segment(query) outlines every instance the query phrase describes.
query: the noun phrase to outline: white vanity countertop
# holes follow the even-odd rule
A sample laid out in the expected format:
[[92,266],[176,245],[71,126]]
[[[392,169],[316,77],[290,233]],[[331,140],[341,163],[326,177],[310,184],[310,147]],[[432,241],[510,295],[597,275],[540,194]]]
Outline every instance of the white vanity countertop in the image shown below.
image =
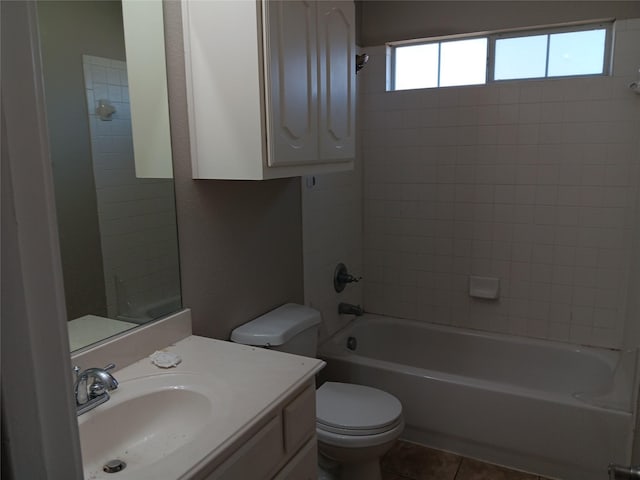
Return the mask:
[[[120,383],[120,387],[112,392],[112,400],[116,399],[120,392],[125,390],[127,382],[143,377],[174,373],[204,375],[215,385],[215,396],[219,396],[220,411],[215,412],[215,427],[205,429],[174,458],[173,454],[157,463],[137,472],[132,471],[130,477],[126,469],[117,474],[118,479],[164,478],[168,479],[189,478],[220,455],[248,430],[262,420],[265,413],[307,382],[325,365],[324,361],[279,352],[196,336],[189,336],[162,350],[180,355],[182,362],[175,367],[166,370],[153,365],[148,357],[114,372],[114,376]],[[102,472],[97,473],[88,478],[102,478]],[[105,478],[116,477],[105,474]]]

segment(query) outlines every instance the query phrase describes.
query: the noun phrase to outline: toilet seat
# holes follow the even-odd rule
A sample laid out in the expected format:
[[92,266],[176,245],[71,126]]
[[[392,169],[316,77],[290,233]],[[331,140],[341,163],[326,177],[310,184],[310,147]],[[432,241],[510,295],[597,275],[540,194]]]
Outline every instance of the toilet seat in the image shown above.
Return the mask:
[[323,445],[327,445],[337,447],[342,447],[350,449],[357,448],[378,447],[389,442],[394,442],[400,436],[404,429],[405,424],[402,416],[396,425],[392,428],[381,433],[364,435],[348,435],[330,432],[316,428],[317,439],[321,452],[323,449]]
[[402,421],[402,405],[392,394],[370,387],[359,385],[334,382],[326,382],[316,392],[316,406],[317,428],[318,432],[337,434],[341,436],[357,436],[378,435],[395,429]]
[[394,428],[402,421],[399,417],[393,424],[381,428],[375,429],[354,429],[338,428],[326,425],[318,421],[316,423],[316,429],[319,431],[349,436],[360,436],[375,435],[384,433]]

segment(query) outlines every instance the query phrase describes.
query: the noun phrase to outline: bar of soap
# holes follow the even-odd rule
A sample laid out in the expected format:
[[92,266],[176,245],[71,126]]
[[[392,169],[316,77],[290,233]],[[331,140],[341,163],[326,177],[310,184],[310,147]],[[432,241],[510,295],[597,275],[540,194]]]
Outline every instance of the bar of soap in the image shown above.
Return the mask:
[[150,358],[153,364],[161,368],[171,368],[176,366],[181,363],[182,360],[180,356],[176,354],[167,352],[157,351],[150,356]]

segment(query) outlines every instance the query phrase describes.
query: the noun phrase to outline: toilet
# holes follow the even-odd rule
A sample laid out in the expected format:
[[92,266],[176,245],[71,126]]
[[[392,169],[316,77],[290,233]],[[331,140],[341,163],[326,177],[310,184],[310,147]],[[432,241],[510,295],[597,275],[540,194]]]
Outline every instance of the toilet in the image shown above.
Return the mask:
[[[316,430],[319,450],[321,455],[340,464],[340,478],[344,480],[381,480],[379,460],[392,446],[404,429],[404,422],[401,402],[391,394],[368,386],[334,382],[325,382],[316,392]],[[317,330],[321,320],[320,312],[309,307],[295,304],[285,304],[233,330],[230,338],[233,342],[266,348],[315,358],[317,352]]]

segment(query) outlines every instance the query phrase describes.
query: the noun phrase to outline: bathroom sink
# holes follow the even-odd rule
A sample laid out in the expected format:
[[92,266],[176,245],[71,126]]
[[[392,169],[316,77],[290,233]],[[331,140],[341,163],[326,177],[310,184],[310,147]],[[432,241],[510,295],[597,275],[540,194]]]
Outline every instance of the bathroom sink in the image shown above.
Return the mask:
[[[78,418],[85,479],[112,478],[138,478],[153,465],[168,461],[174,464],[180,461],[181,452],[189,454],[188,448],[207,428],[215,428],[216,421],[230,409],[231,401],[226,389],[208,376],[182,373],[164,373],[121,381],[118,389],[113,391],[109,401],[82,415]],[[115,476],[102,470],[106,463],[125,462],[126,467]]]

